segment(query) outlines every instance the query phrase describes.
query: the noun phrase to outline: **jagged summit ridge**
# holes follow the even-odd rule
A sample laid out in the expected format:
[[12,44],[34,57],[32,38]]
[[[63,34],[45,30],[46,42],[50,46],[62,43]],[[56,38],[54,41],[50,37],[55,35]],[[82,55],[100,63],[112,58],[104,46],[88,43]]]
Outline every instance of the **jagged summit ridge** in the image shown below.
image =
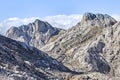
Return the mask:
[[24,42],[28,45],[33,46],[39,49],[45,45],[50,39],[52,37],[58,34],[61,30],[61,29],[53,27],[47,22],[46,22],[36,19],[34,22],[27,25],[23,25],[18,27],[13,27],[9,29],[6,33],[6,36],[15,40],[17,40],[23,42]]
[[85,12],[87,13],[84,13],[82,18],[81,21],[76,24],[76,25],[69,29],[69,31],[72,31],[70,30],[75,31],[73,30],[78,31],[84,32],[83,31],[88,29],[89,28],[96,27],[94,26],[101,27],[110,27],[117,23],[117,21],[112,17],[107,14],[103,14],[97,13],[99,14],[94,14],[89,12]]
[[45,33],[46,32],[50,29],[54,29],[48,22],[44,22],[38,19],[36,19],[33,23],[34,26],[35,24],[35,31],[41,32]]
[[81,25],[82,23],[85,27],[85,25],[89,26],[93,26],[100,25],[104,27],[112,26],[113,25],[117,22],[115,19],[110,16],[106,14],[97,14],[89,13],[85,13],[83,16],[82,20],[81,21]]

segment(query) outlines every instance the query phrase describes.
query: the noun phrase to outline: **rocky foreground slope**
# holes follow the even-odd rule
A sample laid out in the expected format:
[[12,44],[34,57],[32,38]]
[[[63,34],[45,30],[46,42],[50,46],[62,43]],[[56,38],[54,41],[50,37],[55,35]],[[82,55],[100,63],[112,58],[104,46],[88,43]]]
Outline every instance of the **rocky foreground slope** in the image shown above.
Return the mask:
[[[26,44],[34,47],[45,52],[50,56],[58,61],[68,68],[73,71],[80,72],[82,72],[82,74],[75,75],[75,74],[70,76],[68,79],[71,80],[119,80],[120,78],[120,23],[110,16],[106,14],[101,14],[85,13],[83,16],[82,20],[77,24],[71,28],[66,31],[59,29],[59,33],[56,34],[56,28],[51,30],[51,28],[50,27],[50,32],[55,32],[55,35],[48,38],[45,37],[46,36],[41,36],[41,31],[46,26],[36,26],[40,28],[33,29],[32,33],[30,34],[31,30],[29,30],[30,26],[26,27],[28,28],[26,30],[24,25],[24,29],[21,25],[21,27],[17,28],[16,27],[12,28],[7,31],[6,36],[15,40],[16,40],[24,42],[25,41]],[[19,34],[22,35],[32,36],[29,40],[31,40],[30,43],[32,40],[33,45],[26,43],[27,40],[25,38],[24,41],[18,38],[20,38]],[[44,43],[44,47],[43,45],[40,45],[38,41],[48,41]],[[33,38],[33,33],[34,31],[38,30],[37,35],[37,37],[35,33]],[[46,35],[47,33],[42,32],[42,35]],[[25,30],[23,35],[23,31],[21,32],[23,29]],[[32,26],[32,28],[35,28],[35,26]],[[48,27],[47,31],[48,30],[47,32],[49,32]],[[40,36],[42,37],[40,39],[39,36]],[[14,28],[18,29],[17,30],[14,29]],[[19,32],[20,31],[16,31],[19,30],[21,31]],[[41,47],[36,47],[39,46]]]
[[30,47],[24,44],[25,43],[18,42],[2,36],[0,34],[0,80],[61,80],[69,78],[69,75],[76,74],[77,74],[76,72],[72,71],[66,67],[61,63],[57,61],[58,60],[52,58],[45,53],[33,47]]

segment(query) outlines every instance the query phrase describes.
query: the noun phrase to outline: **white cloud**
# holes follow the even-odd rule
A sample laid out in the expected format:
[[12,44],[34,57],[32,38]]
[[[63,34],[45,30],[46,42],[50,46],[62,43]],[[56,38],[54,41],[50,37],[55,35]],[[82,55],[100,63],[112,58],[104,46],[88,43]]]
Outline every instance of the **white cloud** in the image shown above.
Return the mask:
[[112,14],[114,15],[110,15],[118,21],[120,21],[120,15],[116,14]]
[[34,21],[36,18],[37,20],[37,17],[25,18],[22,19],[15,17],[11,18],[9,18],[1,22],[0,23],[0,33],[2,34],[6,32],[11,26],[19,26],[25,24],[27,24]]
[[[61,15],[49,16],[41,18],[37,17],[23,18],[16,18],[18,17],[9,18],[1,22],[0,23],[0,33],[2,34],[6,32],[11,26],[19,26],[25,24],[27,24],[34,21],[36,19],[38,19],[49,22],[49,23],[55,27],[57,27],[67,29],[70,27],[74,26],[76,24],[81,20],[82,16],[81,14],[74,14],[70,15]],[[116,14],[112,15],[111,16],[117,20],[119,20],[120,22],[120,15]]]
[[25,18],[20,19],[22,18],[12,17],[14,18],[9,18],[1,22],[0,23],[0,33],[4,33],[12,26],[19,26],[25,24],[27,24],[34,21],[36,19],[38,19],[49,22],[52,26],[61,28],[68,29],[68,28],[73,26],[78,22],[81,20],[82,15],[80,14],[75,14],[71,15],[63,15],[49,16],[41,18],[37,17]]
[[52,16],[48,16],[43,18],[44,21],[47,21],[51,24],[56,27],[67,29],[68,29],[68,28],[73,26],[81,20],[82,16],[81,14],[75,14],[71,15],[60,15]]

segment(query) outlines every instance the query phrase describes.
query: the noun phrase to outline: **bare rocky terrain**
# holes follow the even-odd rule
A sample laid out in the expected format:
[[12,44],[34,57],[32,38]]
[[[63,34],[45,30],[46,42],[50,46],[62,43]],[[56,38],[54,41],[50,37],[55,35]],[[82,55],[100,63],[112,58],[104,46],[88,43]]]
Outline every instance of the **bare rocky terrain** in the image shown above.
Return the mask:
[[[62,79],[66,79],[68,74],[77,74],[77,72],[72,71],[66,67],[61,63],[54,59],[49,56],[44,52],[37,49],[33,47],[30,47],[23,43],[16,41],[13,40],[0,35],[0,80],[31,80],[51,80]],[[62,75],[63,74],[65,75]]]
[[[0,36],[0,52],[0,56],[1,64],[0,62],[1,70],[1,77],[10,78],[14,80],[19,80],[17,79],[23,80],[23,78],[26,80],[42,80],[40,79],[47,80],[79,80],[120,80],[120,22],[115,20],[115,19],[110,16],[106,14],[101,14],[85,13],[81,21],[71,28],[67,30],[56,28],[52,26],[48,23],[37,19],[34,22],[27,25],[23,25],[18,27],[13,27],[9,29],[6,33],[6,37],[2,36]],[[26,77],[23,76],[26,75]],[[10,76],[5,76],[8,75]]]

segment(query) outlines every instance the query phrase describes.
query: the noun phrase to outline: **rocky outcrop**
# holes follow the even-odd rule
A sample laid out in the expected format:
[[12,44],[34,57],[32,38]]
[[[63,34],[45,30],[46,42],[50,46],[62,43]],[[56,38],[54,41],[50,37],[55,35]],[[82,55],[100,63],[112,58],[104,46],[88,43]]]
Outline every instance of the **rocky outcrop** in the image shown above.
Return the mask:
[[34,47],[39,49],[45,45],[51,38],[59,33],[62,29],[56,28],[51,26],[48,22],[44,22],[37,19],[34,21],[34,22],[27,25],[23,25],[19,27],[13,27],[9,29],[6,33],[6,37],[8,37],[12,39],[26,43],[27,45],[34,46]]
[[117,22],[115,19],[110,16],[106,14],[97,14],[89,13],[85,13],[83,16],[81,23],[82,26],[98,26],[109,27],[113,25]]
[[114,25],[117,21],[113,18],[110,16],[106,14],[97,14],[89,13],[85,13],[83,16],[82,20],[77,24],[75,24],[77,25],[73,27],[69,30],[74,30],[83,31],[87,29],[89,27],[99,26],[104,27],[109,27]]

